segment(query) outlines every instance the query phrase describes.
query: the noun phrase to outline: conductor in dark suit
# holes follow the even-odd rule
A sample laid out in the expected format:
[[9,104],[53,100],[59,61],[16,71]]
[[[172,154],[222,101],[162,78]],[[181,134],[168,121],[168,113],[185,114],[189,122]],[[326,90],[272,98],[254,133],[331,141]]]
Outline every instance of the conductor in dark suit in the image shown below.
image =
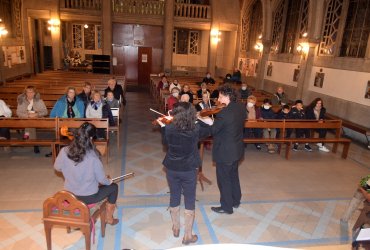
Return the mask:
[[238,163],[244,154],[243,135],[244,124],[246,117],[246,113],[245,106],[241,103],[237,102],[237,95],[234,89],[227,85],[224,85],[219,88],[219,102],[226,105],[217,115],[216,119],[212,127],[213,143],[213,160],[216,164],[216,170],[217,182],[220,193],[220,200],[221,206],[211,208],[214,212],[232,214],[233,212],[233,208],[239,207],[241,198],[241,192],[238,169]]

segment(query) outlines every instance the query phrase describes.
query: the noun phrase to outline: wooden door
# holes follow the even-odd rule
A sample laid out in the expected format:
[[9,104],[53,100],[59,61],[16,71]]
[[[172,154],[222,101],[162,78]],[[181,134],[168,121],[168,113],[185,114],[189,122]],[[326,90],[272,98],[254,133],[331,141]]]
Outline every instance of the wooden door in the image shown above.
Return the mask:
[[149,88],[150,81],[150,77],[152,62],[152,48],[150,47],[138,47],[138,83],[140,87]]

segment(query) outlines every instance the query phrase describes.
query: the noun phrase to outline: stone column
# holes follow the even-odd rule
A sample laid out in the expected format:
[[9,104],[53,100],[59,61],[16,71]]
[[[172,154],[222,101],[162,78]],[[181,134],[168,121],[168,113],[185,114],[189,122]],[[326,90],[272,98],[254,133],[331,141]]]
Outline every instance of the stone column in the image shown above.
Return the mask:
[[[57,28],[51,30],[52,49],[53,57],[53,64],[54,70],[57,70],[62,68],[62,61],[61,63],[62,57],[62,50],[61,31],[61,24],[59,24],[59,27],[55,27]],[[60,19],[59,11],[51,11],[51,19],[61,20]],[[44,70],[40,68],[41,72]],[[41,61],[43,61],[42,58]],[[40,21],[41,23],[41,18]]]
[[309,43],[309,50],[308,54],[304,56],[302,54],[302,57],[300,65],[300,75],[297,84],[296,99],[304,99],[305,93],[307,93],[310,84],[309,80],[310,80],[311,71],[313,66],[315,55],[316,48],[318,45],[318,43]]
[[[103,38],[102,51],[104,55],[110,55],[112,58],[112,14],[113,16],[112,9],[112,4],[111,6],[112,1],[102,1],[102,21],[101,19]],[[112,65],[111,67],[111,72],[112,70]]]
[[266,70],[266,65],[268,61],[269,57],[270,49],[271,45],[271,41],[267,40],[263,40],[262,42],[263,46],[263,50],[259,61],[258,63],[257,78],[257,82],[256,87],[259,89],[263,90],[264,88],[264,78]]
[[174,0],[166,0],[165,3],[165,7],[164,28],[164,34],[163,61],[163,65],[164,73],[169,74],[171,74],[172,68],[173,41],[174,21]]
[[215,77],[216,79],[216,74],[215,76],[216,70],[217,50],[218,48],[218,35],[215,34],[221,31],[217,28],[219,26],[212,25],[212,28],[210,32],[210,36],[208,54],[208,70],[206,71],[210,72],[214,79]]

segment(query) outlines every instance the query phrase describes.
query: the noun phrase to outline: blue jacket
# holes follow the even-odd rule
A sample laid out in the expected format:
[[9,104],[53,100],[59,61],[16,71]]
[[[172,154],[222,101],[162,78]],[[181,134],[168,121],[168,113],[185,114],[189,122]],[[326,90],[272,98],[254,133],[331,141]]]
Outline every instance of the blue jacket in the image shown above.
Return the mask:
[[264,119],[276,119],[276,116],[274,112],[270,107],[270,109],[266,109],[262,107],[261,108],[261,117]]
[[[67,111],[67,106],[66,95],[63,95],[56,103],[51,111],[50,116],[52,118],[58,117],[61,118],[68,118]],[[75,118],[84,118],[85,113],[85,109],[84,102],[77,96],[76,95],[76,100],[74,106],[73,105],[73,109],[75,116]]]

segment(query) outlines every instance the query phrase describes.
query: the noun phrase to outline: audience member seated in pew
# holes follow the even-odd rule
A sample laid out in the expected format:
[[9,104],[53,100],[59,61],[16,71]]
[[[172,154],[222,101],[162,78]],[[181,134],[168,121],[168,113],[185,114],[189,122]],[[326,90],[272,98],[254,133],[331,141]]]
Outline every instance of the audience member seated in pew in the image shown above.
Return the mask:
[[62,118],[84,118],[85,113],[85,109],[83,101],[77,96],[76,95],[76,91],[74,87],[68,87],[67,92],[67,93],[60,98],[55,104],[52,110],[51,109],[50,117],[53,118],[57,117]]
[[223,81],[224,85],[226,83],[233,83],[234,81],[233,82],[231,74],[228,73],[228,75],[227,73]]
[[246,83],[242,83],[242,85],[240,89],[239,90],[240,98],[242,99],[246,99],[251,95],[250,91],[249,91]]
[[[263,104],[260,109],[262,119],[275,119],[276,117],[276,115],[272,109],[271,110],[272,104],[270,99],[264,99]],[[275,139],[276,137],[276,128],[266,128],[264,129],[263,130],[263,138],[271,138]],[[270,143],[269,145],[268,143],[268,152],[271,153],[275,153],[275,145]]]
[[207,84],[215,84],[215,80],[211,77],[211,73],[209,72],[207,72],[206,77],[203,78],[202,82],[206,83]]
[[[256,96],[250,95],[247,100],[246,109],[248,122],[253,122],[253,120],[257,120],[261,118],[261,112],[260,108],[256,107],[257,98],[255,97]],[[262,130],[258,128],[244,128],[244,137],[249,138],[262,138]],[[256,143],[255,146],[257,150],[261,150],[261,148],[260,144]]]
[[[40,118],[46,116],[48,113],[47,109],[43,101],[40,97],[40,94],[36,90],[35,86],[27,86],[22,94],[17,97],[17,101],[18,103],[16,112],[18,117],[23,118]],[[36,139],[36,128],[26,128],[22,139]],[[40,150],[38,146],[34,146],[34,153],[39,154]]]
[[[277,113],[276,118],[277,119],[281,120],[285,120],[292,119],[291,110],[289,105],[285,104],[286,105],[283,105],[281,110]],[[289,128],[286,130],[285,138],[290,138],[291,135],[293,130]],[[279,138],[280,138],[280,129],[277,129],[277,133],[276,137]]]
[[179,89],[175,87],[175,88],[172,89],[171,94],[168,98],[167,103],[168,110],[172,110],[174,106],[175,103],[179,102],[179,95],[180,89]]
[[185,95],[183,94],[187,94],[189,97],[189,102],[192,103],[193,103],[193,93],[192,93],[188,84],[185,84],[181,92],[180,91],[180,96]]
[[[306,109],[306,117],[307,119],[318,120],[324,120],[325,116],[326,110],[323,104],[323,102],[321,98],[315,98],[309,105]],[[316,129],[315,131],[319,133],[319,138],[325,138],[327,133],[327,129]],[[327,152],[331,151],[326,147],[325,147],[324,143],[317,143],[317,147],[318,146],[320,151]]]
[[211,100],[210,101],[210,97],[209,92],[206,92],[202,94],[202,101],[198,103],[195,107],[198,112],[204,109],[209,109],[216,104]]
[[210,92],[211,93],[209,89],[207,89],[207,83],[203,82],[202,81],[200,88],[197,92],[197,96],[198,98],[202,98],[203,93],[207,93],[208,92],[210,96]]
[[[6,117],[8,118],[12,116],[12,112],[3,100],[0,99],[0,117]],[[0,128],[0,140],[9,140],[10,138],[10,130],[7,128]]]
[[91,93],[92,87],[90,82],[85,82],[84,84],[83,91],[79,94],[78,95],[79,98],[84,102],[85,108],[86,110],[86,108],[90,102],[91,98]]
[[[305,111],[303,107],[303,104],[302,100],[296,100],[295,102],[295,106],[292,107],[291,114],[292,119],[299,119],[303,120],[307,119]],[[310,133],[309,129],[300,128],[296,128],[295,130],[296,138],[300,138],[304,137],[306,138],[310,138]],[[308,143],[306,143],[304,147],[305,150],[311,153],[312,149]],[[293,146],[293,151],[298,151],[299,149],[299,144],[297,143],[296,142]]]
[[118,100],[114,98],[114,95],[112,91],[108,91],[107,93],[106,102],[109,106],[111,108],[119,108],[120,105],[119,104]]
[[169,88],[169,84],[167,80],[166,76],[163,75],[161,81],[158,83],[157,88],[158,92],[160,92],[160,90],[164,90]]
[[231,79],[234,81],[232,82],[241,82],[241,73],[239,69],[237,68],[235,68]]
[[189,101],[190,99],[190,98],[188,94],[184,94],[180,96],[180,98],[179,102],[191,102]]
[[284,105],[289,103],[289,99],[287,95],[285,93],[283,87],[279,86],[281,87],[278,87],[275,94],[273,95],[272,100],[272,104],[275,105]]
[[123,90],[121,85],[117,84],[117,83],[116,79],[110,78],[107,83],[108,85],[108,86],[105,90],[104,95],[105,99],[107,97],[107,93],[108,91],[112,91],[115,99],[119,100],[123,105],[126,105],[126,102]]
[[177,88],[181,91],[181,87],[180,82],[179,84],[177,79],[174,79],[172,83],[171,83],[169,87],[169,91],[172,92],[172,89],[176,87]]
[[54,164],[54,168],[58,171],[63,173],[64,179],[64,189],[71,192],[76,195],[77,198],[88,205],[107,199],[106,221],[108,224],[115,225],[120,221],[112,216],[115,210],[118,193],[118,185],[108,178],[104,172],[104,168],[101,159],[100,154],[91,139],[96,136],[96,129],[94,125],[86,122],[81,125],[77,132],[77,137],[73,140],[69,146],[63,147],[58,155]]

